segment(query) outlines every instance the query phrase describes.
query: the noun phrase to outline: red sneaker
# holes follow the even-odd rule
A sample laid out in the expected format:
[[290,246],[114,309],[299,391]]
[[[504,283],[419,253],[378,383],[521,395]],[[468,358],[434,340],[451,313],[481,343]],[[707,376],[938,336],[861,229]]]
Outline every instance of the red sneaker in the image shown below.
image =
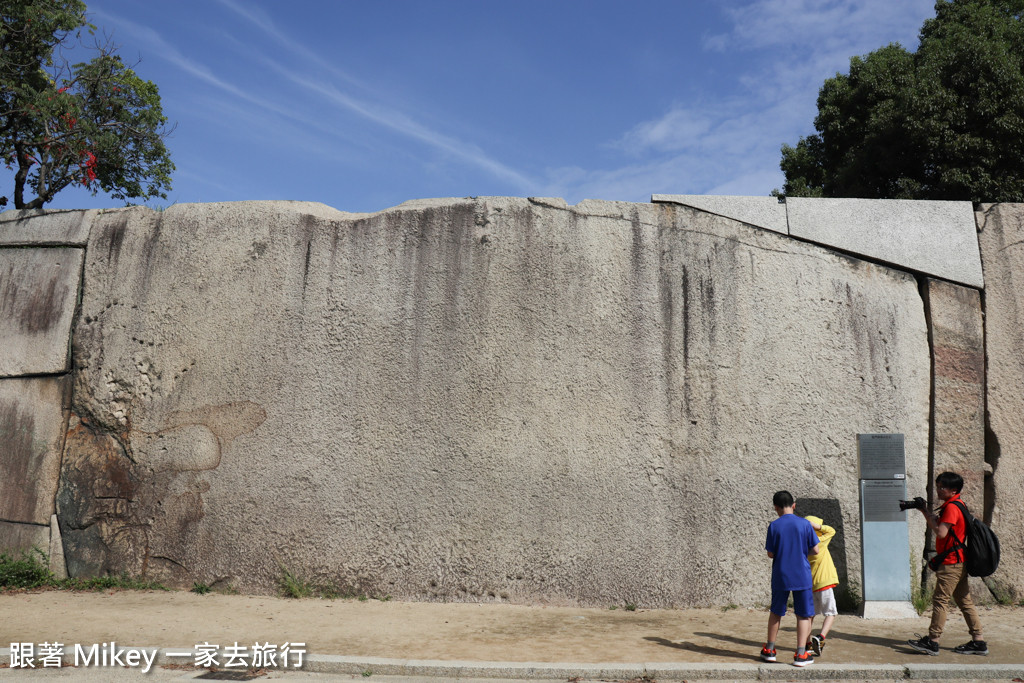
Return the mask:
[[769,662],[777,662],[777,653],[775,649],[768,650],[766,643],[762,648],[760,655],[762,661]]

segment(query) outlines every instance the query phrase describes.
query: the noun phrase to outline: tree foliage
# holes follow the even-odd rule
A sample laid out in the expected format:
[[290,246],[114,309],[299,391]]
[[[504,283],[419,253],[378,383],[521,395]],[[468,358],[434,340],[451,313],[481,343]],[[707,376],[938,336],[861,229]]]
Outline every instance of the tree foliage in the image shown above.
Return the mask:
[[865,56],[851,58],[849,74],[839,74],[827,80],[819,92],[815,134],[800,139],[796,146],[782,145],[781,167],[786,177],[783,194],[797,196],[936,199],[983,201],[1024,201],[1024,0],[937,0],[935,17],[923,23],[916,53],[893,43]]
[[86,5],[78,0],[0,0],[0,158],[14,174],[14,206],[19,209],[40,208],[66,187],[78,184],[95,193],[101,189],[117,199],[166,197],[174,167],[163,141],[168,134],[156,84],[142,79],[116,55],[110,43],[96,42],[90,49],[94,56],[89,61],[70,65],[65,58],[64,49],[94,28],[86,22]]

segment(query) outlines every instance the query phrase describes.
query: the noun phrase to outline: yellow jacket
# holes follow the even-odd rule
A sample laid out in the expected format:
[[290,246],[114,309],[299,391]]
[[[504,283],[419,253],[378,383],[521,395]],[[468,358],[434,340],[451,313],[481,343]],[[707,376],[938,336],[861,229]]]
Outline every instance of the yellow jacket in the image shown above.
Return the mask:
[[828,544],[836,532],[832,527],[823,524],[823,520],[815,516],[807,516],[805,519],[814,524],[822,526],[816,533],[819,539],[819,554],[808,556],[812,575],[812,587],[815,592],[826,587],[838,584],[838,574],[828,548]]

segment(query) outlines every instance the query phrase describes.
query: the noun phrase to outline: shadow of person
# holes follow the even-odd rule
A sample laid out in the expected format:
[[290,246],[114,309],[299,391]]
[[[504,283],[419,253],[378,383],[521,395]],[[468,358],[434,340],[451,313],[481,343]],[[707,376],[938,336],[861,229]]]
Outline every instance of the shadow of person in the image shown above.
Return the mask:
[[912,648],[908,645],[902,642],[895,643],[890,641],[889,644],[894,652],[901,655],[918,656],[928,657],[931,656]]
[[894,640],[891,638],[878,637],[859,634],[852,634],[834,631],[828,634],[828,640],[842,640],[883,647],[891,647],[895,649],[905,646],[908,651],[913,651],[904,641]]
[[694,635],[700,637],[726,641],[740,646],[752,648],[759,648],[765,643],[761,642],[757,642],[728,635],[703,632],[694,632]]
[[699,645],[686,641],[676,642],[660,637],[648,636],[643,639],[667,647],[694,652],[703,655],[749,660],[760,661],[759,654],[750,654],[713,647]]

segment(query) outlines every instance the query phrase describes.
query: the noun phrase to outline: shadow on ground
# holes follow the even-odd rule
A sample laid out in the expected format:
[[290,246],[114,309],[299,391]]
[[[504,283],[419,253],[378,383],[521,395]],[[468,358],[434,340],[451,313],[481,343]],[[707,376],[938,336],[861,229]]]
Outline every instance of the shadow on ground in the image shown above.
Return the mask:
[[704,655],[756,661],[760,661],[759,656],[739,652],[735,650],[729,650],[713,647],[699,645],[686,641],[676,642],[660,637],[645,637],[644,640],[668,647],[693,652]]

